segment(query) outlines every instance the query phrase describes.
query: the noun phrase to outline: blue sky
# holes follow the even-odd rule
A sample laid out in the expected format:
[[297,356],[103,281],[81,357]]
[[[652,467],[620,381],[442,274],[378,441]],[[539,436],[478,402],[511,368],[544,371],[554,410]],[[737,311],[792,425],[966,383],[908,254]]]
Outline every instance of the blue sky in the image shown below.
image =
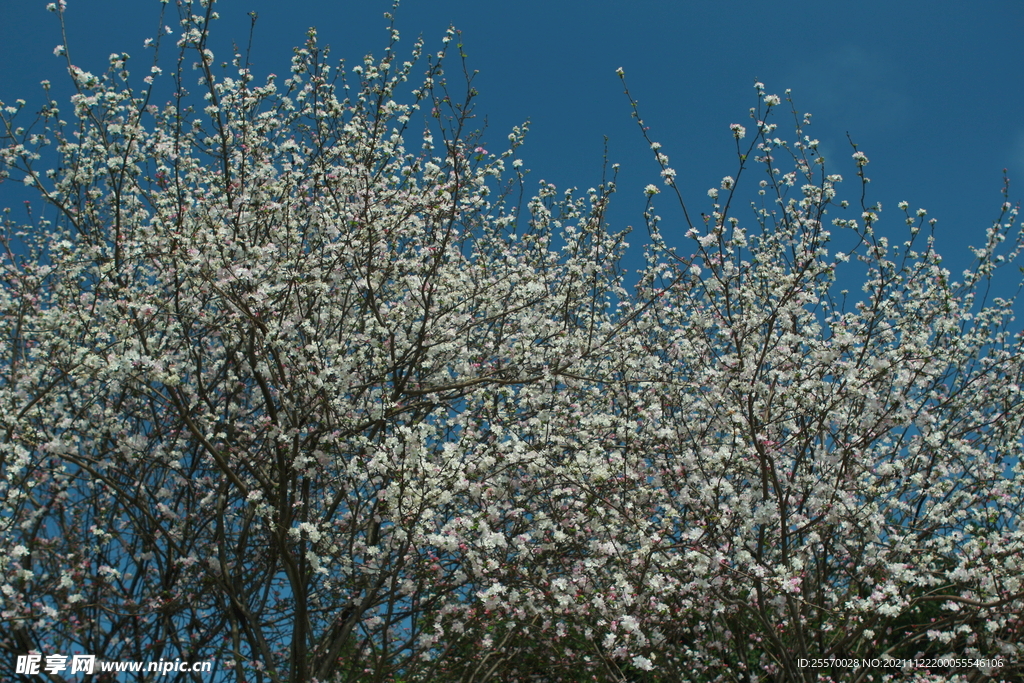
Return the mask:
[[[883,220],[896,232],[901,228],[894,204],[904,199],[938,219],[939,251],[952,258],[965,244],[980,244],[983,231],[997,215],[1004,167],[1014,183],[1013,199],[1024,198],[1024,4],[1017,0],[983,0],[979,2],[863,0],[848,3],[650,0],[519,0],[514,3],[483,0],[404,0],[397,13],[401,52],[421,33],[435,52],[449,23],[461,29],[470,67],[479,71],[477,113],[487,118],[490,151],[501,148],[510,127],[530,118],[531,131],[521,155],[532,172],[530,190],[539,179],[583,190],[600,182],[605,135],[610,161],[622,165],[611,217],[612,228],[635,225],[634,244],[644,238],[642,187],[657,180],[658,169],[632,118],[615,69],[623,67],[651,134],[671,157],[692,214],[707,209],[706,190],[736,170],[729,123],[748,123],[747,110],[756,104],[753,81],[762,80],[770,93],[792,89],[798,108],[815,116],[809,133],[820,140],[831,169],[845,175],[852,200],[854,173],[847,131],[870,158],[871,198],[884,202]],[[387,40],[383,15],[391,3],[374,0],[222,0],[214,36],[246,44],[250,11],[258,12],[253,63],[256,74],[286,73],[291,50],[314,24],[335,57],[354,63],[368,51],[380,57]],[[41,102],[40,79],[60,80],[65,68],[51,51],[62,41],[56,16],[45,11],[46,0],[3,0],[0,9],[0,100],[27,99],[30,107]],[[139,75],[149,61],[141,42],[156,34],[159,0],[68,0],[69,45],[74,63],[89,71],[104,71],[109,52],[129,52]],[[663,201],[664,230],[675,216]],[[8,190],[0,185],[0,205],[12,204]]]

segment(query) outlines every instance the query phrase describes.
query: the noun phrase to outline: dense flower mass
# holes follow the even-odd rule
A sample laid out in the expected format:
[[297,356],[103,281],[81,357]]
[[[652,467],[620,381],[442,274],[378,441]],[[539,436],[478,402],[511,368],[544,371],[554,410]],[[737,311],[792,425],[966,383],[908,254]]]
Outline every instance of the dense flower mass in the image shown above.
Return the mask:
[[[394,30],[385,57],[334,69],[312,30],[285,78],[257,79],[239,54],[223,75],[207,42],[214,3],[181,1],[177,68],[147,68],[143,91],[131,88],[127,54],[114,53],[103,76],[68,64],[76,90],[69,112],[51,99],[31,127],[18,123],[24,103],[4,108],[0,179],[32,187],[49,208],[30,225],[5,214],[0,280],[0,672],[13,681],[16,654],[89,652],[104,660],[215,660],[218,681],[519,681],[980,680],[981,674],[1018,681],[1024,648],[1023,338],[1013,325],[1014,299],[993,297],[997,270],[1015,260],[1022,243],[1016,208],[1007,202],[960,279],[942,267],[921,209],[884,230],[882,207],[838,198],[840,182],[797,121],[795,142],[774,136],[781,98],[759,90],[751,128],[731,123],[738,168],[708,193],[710,208],[693,222],[662,147],[648,139],[667,189],[646,185],[647,263],[634,283],[621,275],[625,237],[604,224],[612,181],[578,196],[546,184],[519,209],[525,127],[512,130],[507,151],[492,153],[467,128],[475,90],[457,97],[437,55],[398,60]],[[681,212],[669,231],[652,202],[677,198]],[[185,91],[190,58],[200,79],[201,99]],[[403,86],[425,61],[424,81],[403,97]],[[867,156],[857,151],[852,170],[864,185]],[[160,86],[175,83],[170,103],[155,104]],[[877,661],[933,661],[915,669]]]

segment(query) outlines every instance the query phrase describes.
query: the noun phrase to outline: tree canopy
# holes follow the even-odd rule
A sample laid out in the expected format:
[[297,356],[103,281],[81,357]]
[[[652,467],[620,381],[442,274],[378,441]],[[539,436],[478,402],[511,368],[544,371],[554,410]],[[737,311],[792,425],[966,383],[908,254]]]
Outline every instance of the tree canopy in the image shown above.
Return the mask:
[[[89,653],[104,661],[214,661],[215,675],[175,671],[167,681],[603,681],[902,680],[1019,680],[1024,644],[1024,532],[1021,528],[1024,340],[1014,322],[1016,282],[1002,292],[1023,240],[1016,207],[1005,197],[970,270],[956,276],[943,268],[924,214],[903,203],[885,227],[867,189],[865,152],[826,164],[793,104],[758,85],[749,122],[721,127],[736,143],[736,172],[709,191],[710,209],[698,215],[684,200],[665,150],[647,138],[662,175],[647,188],[645,266],[633,277],[623,271],[627,234],[606,225],[615,166],[599,186],[581,193],[544,184],[530,197],[519,152],[527,126],[512,130],[505,151],[487,151],[469,126],[476,94],[453,28],[433,55],[419,41],[403,61],[394,31],[383,57],[346,69],[332,64],[311,30],[286,79],[256,77],[242,51],[222,70],[208,45],[214,3],[182,1],[175,65],[152,67],[139,85],[118,53],[100,76],[67,62],[76,90],[69,107],[51,98],[27,124],[23,104],[4,107],[0,179],[37,191],[42,209],[31,223],[4,214],[0,276],[0,672],[14,681],[17,655]],[[778,138],[784,120],[793,120],[792,140]]]

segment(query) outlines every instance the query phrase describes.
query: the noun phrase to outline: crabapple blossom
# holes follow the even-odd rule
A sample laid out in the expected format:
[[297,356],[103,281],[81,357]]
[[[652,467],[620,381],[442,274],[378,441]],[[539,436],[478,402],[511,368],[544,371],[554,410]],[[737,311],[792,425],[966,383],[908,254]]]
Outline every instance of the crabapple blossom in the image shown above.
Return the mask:
[[[502,152],[468,130],[475,90],[459,100],[444,75],[444,59],[417,42],[400,66],[394,29],[384,58],[334,68],[313,30],[295,52],[288,80],[256,77],[235,54],[236,73],[222,77],[207,46],[215,3],[182,1],[178,58],[201,73],[203,93],[186,95],[175,63],[148,68],[139,91],[129,87],[127,54],[114,53],[104,75],[69,65],[76,91],[65,119],[51,100],[29,134],[15,122],[23,106],[3,109],[2,175],[36,191],[48,209],[32,224],[5,217],[0,277],[0,564],[0,672],[14,680],[14,654],[85,651],[104,660],[217,660],[217,681],[654,681],[841,680],[849,671],[801,668],[800,660],[945,656],[1001,663],[969,675],[1017,676],[1024,649],[1024,532],[1021,528],[1024,340],[1014,323],[1015,301],[994,276],[1020,255],[1018,210],[1005,196],[970,269],[958,279],[943,267],[921,210],[889,225],[880,205],[838,197],[843,179],[806,144],[787,144],[768,120],[782,102],[759,83],[749,150],[739,150],[747,128],[732,123],[740,165],[712,188],[702,228],[695,226],[667,158],[629,101],[669,192],[646,185],[646,260],[633,282],[623,278],[626,233],[604,225],[613,181],[580,193],[544,183],[521,203],[523,125]],[[679,214],[662,220],[652,205],[669,195]],[[424,62],[423,82],[407,93],[403,85]],[[916,679],[968,674],[938,667]],[[167,79],[174,81],[170,102],[159,105]]]

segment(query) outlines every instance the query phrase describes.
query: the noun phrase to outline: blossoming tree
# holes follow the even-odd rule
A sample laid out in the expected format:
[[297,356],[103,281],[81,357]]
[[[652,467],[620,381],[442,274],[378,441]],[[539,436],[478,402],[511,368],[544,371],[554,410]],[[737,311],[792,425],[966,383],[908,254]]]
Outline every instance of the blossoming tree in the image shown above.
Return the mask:
[[[443,54],[398,59],[394,29],[385,55],[347,70],[331,67],[312,30],[285,80],[256,78],[241,53],[223,75],[208,44],[214,3],[183,1],[170,103],[156,104],[164,76],[155,62],[141,89],[131,87],[125,54],[113,54],[105,76],[67,64],[77,92],[69,115],[50,99],[33,126],[20,127],[20,105],[4,109],[3,179],[36,190],[48,209],[31,225],[6,216],[0,297],[0,564],[0,671],[13,680],[16,655],[85,652],[104,660],[215,660],[224,681],[565,680],[862,680],[912,676],[1020,677],[1023,597],[1021,336],[1013,329],[1014,300],[986,297],[994,273],[1018,254],[1017,210],[1007,203],[960,280],[943,269],[923,217],[903,205],[906,238],[881,227],[881,207],[837,199],[841,178],[825,165],[798,116],[792,144],[775,137],[778,98],[759,88],[751,133],[734,123],[738,170],[712,191],[710,212],[694,224],[665,153],[650,139],[665,185],[682,209],[669,231],[653,207],[660,188],[648,186],[648,261],[635,284],[622,279],[623,236],[604,225],[612,180],[578,198],[546,184],[519,209],[523,176],[516,154],[526,127],[512,131],[507,151],[492,155],[468,129],[475,90],[457,95],[442,71]],[[916,671],[866,660],[917,656],[957,658]],[[186,91],[187,61],[195,61],[203,101]],[[863,183],[868,157],[856,149],[850,165]],[[741,210],[741,188],[756,173],[752,205]],[[423,84],[403,95],[403,85],[425,61]],[[863,296],[835,291],[860,276]]]

